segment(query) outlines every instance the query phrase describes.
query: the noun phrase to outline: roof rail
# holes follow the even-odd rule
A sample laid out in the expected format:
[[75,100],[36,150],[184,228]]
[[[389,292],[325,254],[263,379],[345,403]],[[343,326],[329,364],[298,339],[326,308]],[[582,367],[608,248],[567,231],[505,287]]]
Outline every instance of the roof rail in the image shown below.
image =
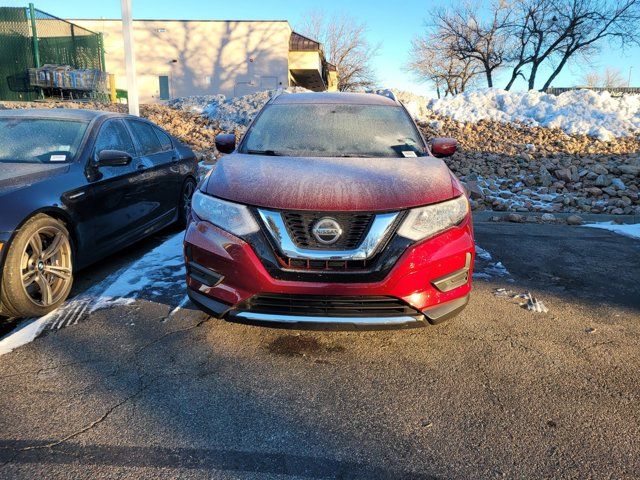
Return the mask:
[[287,91],[286,88],[280,87],[281,88],[277,88],[275,92],[269,99],[266,103],[270,103],[278,97],[284,94],[286,94],[291,93]]
[[394,101],[398,103],[400,103],[399,99],[396,96],[390,89],[377,89],[379,90],[370,91],[370,94],[371,93],[387,97]]

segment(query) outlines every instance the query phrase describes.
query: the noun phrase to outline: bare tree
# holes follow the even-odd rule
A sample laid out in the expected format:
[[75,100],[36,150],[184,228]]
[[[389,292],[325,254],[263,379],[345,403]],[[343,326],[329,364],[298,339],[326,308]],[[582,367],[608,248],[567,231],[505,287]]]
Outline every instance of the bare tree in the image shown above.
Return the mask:
[[[613,41],[622,47],[640,43],[640,0],[516,0],[512,36],[517,44],[511,77],[506,87],[510,89],[516,79],[520,76],[526,79],[530,89],[535,88],[538,73],[542,64],[551,64],[551,72],[541,90],[546,90],[572,57],[578,54],[588,55],[600,48],[605,40]],[[527,67],[528,75],[524,74]]]
[[512,11],[512,6],[505,0],[494,0],[490,5],[486,15],[480,14],[480,3],[476,2],[471,3],[467,1],[452,8],[435,10],[431,13],[430,22],[433,26],[439,41],[449,46],[450,53],[462,62],[471,61],[476,63],[481,67],[486,79],[488,87],[493,87],[493,73],[509,60],[508,53]]
[[583,80],[584,85],[590,87],[613,88],[624,87],[626,84],[619,69],[608,67],[601,73],[592,70],[584,75]]
[[418,37],[413,40],[407,69],[421,79],[431,83],[435,88],[438,97],[462,93],[482,72],[481,68],[473,59],[467,58],[461,60],[453,53],[448,45],[441,43],[439,35],[434,35],[427,37]]
[[529,89],[533,88],[539,65],[550,56],[557,47],[557,43],[551,42],[551,30],[556,27],[557,18],[553,14],[553,0],[516,0],[514,7],[515,11],[514,20],[511,26],[512,39],[515,43],[514,47],[513,64],[511,75],[505,89],[510,90],[517,78],[521,77],[528,80],[524,73],[524,68],[531,65],[528,79]]
[[582,82],[583,85],[589,87],[600,87],[602,82],[601,75],[596,71],[590,71],[584,75]]
[[349,91],[360,90],[373,87],[375,83],[375,76],[372,61],[378,52],[379,46],[371,44],[366,38],[367,26],[365,22],[359,22],[354,19],[344,15],[335,15],[330,18],[319,12],[311,12],[303,25],[299,27],[300,32],[323,44],[327,60],[337,67],[338,75],[338,91]]
[[604,39],[612,40],[621,47],[635,44],[640,46],[640,0],[572,0],[568,9],[556,4],[558,23],[565,39],[560,43],[556,51],[559,62],[543,86],[542,90],[546,90],[564,67],[569,59],[577,53],[597,50]]

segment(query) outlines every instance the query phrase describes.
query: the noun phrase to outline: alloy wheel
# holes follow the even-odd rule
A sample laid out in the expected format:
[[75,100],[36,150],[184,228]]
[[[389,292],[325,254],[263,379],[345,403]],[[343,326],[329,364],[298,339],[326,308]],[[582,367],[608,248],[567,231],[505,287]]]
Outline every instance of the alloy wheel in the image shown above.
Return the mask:
[[22,285],[29,299],[38,306],[47,307],[56,303],[65,295],[72,280],[72,257],[70,241],[64,231],[52,226],[48,226],[40,229],[34,233],[26,244],[21,260],[21,271]]
[[185,223],[189,224],[188,223],[190,218],[191,212],[191,200],[196,186],[193,181],[187,181],[183,188],[183,195],[182,199],[183,205],[183,211]]

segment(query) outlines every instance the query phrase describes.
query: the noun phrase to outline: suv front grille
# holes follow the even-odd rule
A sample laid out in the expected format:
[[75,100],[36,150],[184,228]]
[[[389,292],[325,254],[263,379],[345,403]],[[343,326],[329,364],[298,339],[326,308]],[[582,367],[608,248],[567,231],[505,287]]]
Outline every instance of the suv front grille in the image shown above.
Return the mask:
[[275,255],[279,263],[283,268],[291,270],[300,270],[304,271],[308,270],[315,271],[365,271],[371,260],[323,260],[301,259],[297,259],[285,257],[284,258],[277,254]]
[[253,313],[280,315],[319,316],[340,317],[391,317],[407,315],[412,316],[420,315],[420,313],[398,298],[386,296],[335,296],[313,295],[267,294],[258,294],[248,300],[237,309],[241,311],[249,311]]
[[[301,248],[332,250],[345,250],[354,249],[359,246],[367,232],[374,218],[374,213],[329,212],[319,212],[287,211],[281,214],[291,238],[296,245]],[[329,245],[323,244],[317,241],[312,233],[312,229],[316,222],[325,217],[331,218],[337,221],[340,225],[343,231],[341,238],[333,244]]]

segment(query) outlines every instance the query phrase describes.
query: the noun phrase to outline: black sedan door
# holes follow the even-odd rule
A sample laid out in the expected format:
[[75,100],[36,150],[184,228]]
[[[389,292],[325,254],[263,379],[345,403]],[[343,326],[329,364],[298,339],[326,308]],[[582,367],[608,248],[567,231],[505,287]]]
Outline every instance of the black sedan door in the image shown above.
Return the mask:
[[[144,179],[140,187],[144,190],[141,194],[149,201],[153,203],[153,207],[149,212],[148,222],[165,224],[173,221],[177,213],[181,184],[183,178],[178,167],[178,157],[170,138],[158,129],[146,121],[128,118],[126,122],[136,142],[140,155],[136,160],[135,168],[140,170]],[[159,134],[164,134],[165,138]]]
[[95,144],[87,170],[90,184],[88,201],[82,203],[91,210],[83,213],[85,220],[82,227],[86,236],[93,239],[93,252],[88,252],[90,257],[98,257],[134,241],[140,234],[140,219],[143,214],[139,189],[139,173],[133,165],[96,167],[94,163],[100,151],[107,150],[119,150],[129,153],[133,158],[137,155],[133,142],[122,120],[118,119],[109,119],[101,126],[96,138]]

